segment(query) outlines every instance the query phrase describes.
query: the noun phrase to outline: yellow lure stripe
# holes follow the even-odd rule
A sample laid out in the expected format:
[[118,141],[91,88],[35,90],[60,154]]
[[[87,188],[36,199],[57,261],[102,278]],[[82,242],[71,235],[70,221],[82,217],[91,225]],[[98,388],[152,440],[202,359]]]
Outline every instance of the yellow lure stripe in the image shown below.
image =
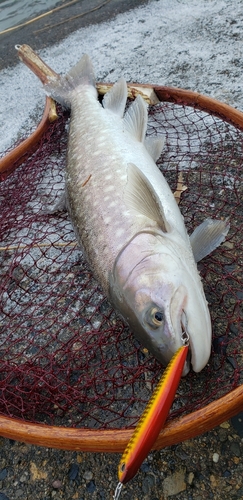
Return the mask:
[[160,431],[167,417],[174,399],[175,394],[179,384],[186,359],[188,351],[188,346],[181,346],[172,358],[157,386],[142,415],[122,456],[118,468],[118,474],[119,482],[123,484],[127,483],[135,475],[143,461],[148,454],[157,438]]

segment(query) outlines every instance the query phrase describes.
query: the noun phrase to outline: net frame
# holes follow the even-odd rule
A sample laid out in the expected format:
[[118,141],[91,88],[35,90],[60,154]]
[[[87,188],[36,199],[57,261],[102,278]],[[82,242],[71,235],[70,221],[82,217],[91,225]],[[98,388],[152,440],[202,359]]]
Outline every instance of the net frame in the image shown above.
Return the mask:
[[[77,450],[97,452],[122,452],[130,439],[134,428],[118,429],[101,429],[71,428],[25,422],[19,419],[0,415],[0,436],[42,446],[70,450]],[[187,439],[192,438],[209,430],[241,411],[243,406],[243,384],[221,398],[196,411],[168,422],[161,431],[153,449],[159,449],[176,444]],[[237,127],[243,129],[243,113],[229,106],[209,97],[191,91],[163,86],[134,84],[128,84],[129,96],[133,99],[139,93],[154,105],[159,101],[163,101],[181,105],[192,106],[200,110],[215,115]],[[0,160],[0,177],[3,181],[10,173],[26,159],[29,151],[33,152],[42,136],[55,117],[55,113],[53,113],[52,100],[47,97],[45,108],[42,119],[36,130],[24,141]],[[110,88],[112,84],[97,84],[98,91],[103,94]]]

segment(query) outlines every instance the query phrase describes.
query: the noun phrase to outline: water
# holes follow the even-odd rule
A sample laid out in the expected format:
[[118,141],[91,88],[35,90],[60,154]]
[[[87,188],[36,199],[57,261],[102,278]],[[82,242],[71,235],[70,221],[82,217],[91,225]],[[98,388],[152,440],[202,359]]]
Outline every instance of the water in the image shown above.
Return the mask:
[[31,19],[46,11],[50,10],[60,3],[60,1],[54,0],[0,0],[0,32],[4,30],[24,22],[29,19]]

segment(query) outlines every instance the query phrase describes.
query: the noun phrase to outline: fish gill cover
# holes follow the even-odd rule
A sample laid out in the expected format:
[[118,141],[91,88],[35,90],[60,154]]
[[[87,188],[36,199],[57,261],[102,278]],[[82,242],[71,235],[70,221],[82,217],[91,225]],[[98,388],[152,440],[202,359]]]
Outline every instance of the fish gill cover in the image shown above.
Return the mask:
[[[35,153],[9,177],[0,184],[0,257],[1,265],[0,288],[0,411],[3,415],[18,417],[30,421],[59,425],[96,428],[129,427],[135,425],[161,374],[161,366],[135,339],[132,333],[112,308],[96,282],[77,244],[67,213],[49,214],[44,209],[46,205],[53,206],[63,187],[67,141],[66,126],[69,113],[60,111],[61,116],[47,131]],[[169,418],[187,413],[204,406],[243,383],[243,326],[242,247],[243,233],[242,194],[243,132],[219,118],[189,106],[161,103],[149,109],[148,134],[165,133],[166,139],[165,148],[159,162],[172,190],[176,190],[179,174],[183,173],[183,183],[187,188],[179,202],[189,234],[207,217],[229,218],[230,230],[225,243],[199,264],[200,271],[212,318],[213,330],[212,354],[208,364],[200,374],[191,372],[182,380]]]

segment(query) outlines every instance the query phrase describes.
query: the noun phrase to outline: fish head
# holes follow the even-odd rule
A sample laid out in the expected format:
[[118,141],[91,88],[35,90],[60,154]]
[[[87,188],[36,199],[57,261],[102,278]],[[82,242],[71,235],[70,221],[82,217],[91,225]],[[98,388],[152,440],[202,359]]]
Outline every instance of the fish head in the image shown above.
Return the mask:
[[[189,336],[189,343],[190,347],[189,354],[184,367],[183,376],[189,372],[191,363],[194,371],[200,371],[206,364],[210,355],[211,345],[211,323],[207,305],[199,276],[195,283],[186,258],[184,263],[180,252],[173,253],[167,240],[157,241],[157,237],[151,234],[147,236],[150,244],[146,241],[147,249],[144,251],[145,235],[140,235],[126,247],[117,260],[113,272],[113,280],[111,290],[111,300],[132,329],[135,335],[141,342],[162,364],[166,366],[179,347],[185,343],[185,337]],[[153,243],[153,251],[150,250]]]

